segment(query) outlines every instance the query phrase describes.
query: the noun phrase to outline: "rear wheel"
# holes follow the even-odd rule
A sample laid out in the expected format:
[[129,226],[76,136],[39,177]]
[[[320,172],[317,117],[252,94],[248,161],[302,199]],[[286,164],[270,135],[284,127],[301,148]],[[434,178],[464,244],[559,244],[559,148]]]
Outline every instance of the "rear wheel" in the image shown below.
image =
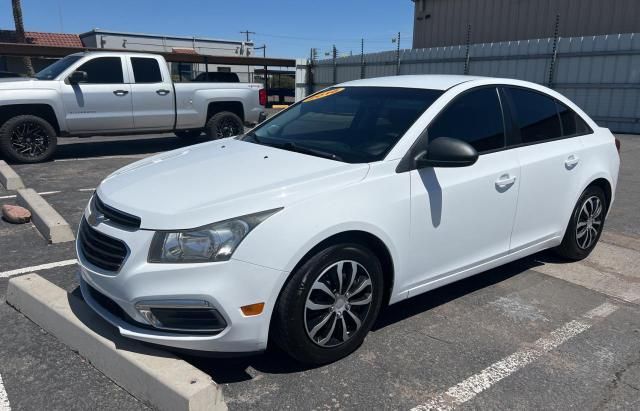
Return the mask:
[[241,118],[234,113],[225,111],[214,114],[208,121],[205,128],[205,132],[210,139],[217,139],[235,136],[244,133],[244,125]]
[[57,144],[57,137],[56,132],[49,122],[37,116],[31,115],[20,115],[7,120],[0,128],[0,149],[5,157],[12,161],[24,163],[32,163],[41,162],[47,160],[54,154]]
[[599,186],[590,186],[583,192],[574,209],[562,242],[560,246],[555,249],[556,253],[562,257],[573,260],[581,260],[587,257],[595,247],[602,233],[608,206],[607,200],[604,192]]
[[335,361],[353,352],[361,345],[376,319],[382,303],[383,287],[383,276],[380,262],[370,250],[357,244],[342,244],[329,247],[321,251],[296,270],[280,295],[274,315],[273,339],[282,349],[301,362],[312,364],[322,364]]

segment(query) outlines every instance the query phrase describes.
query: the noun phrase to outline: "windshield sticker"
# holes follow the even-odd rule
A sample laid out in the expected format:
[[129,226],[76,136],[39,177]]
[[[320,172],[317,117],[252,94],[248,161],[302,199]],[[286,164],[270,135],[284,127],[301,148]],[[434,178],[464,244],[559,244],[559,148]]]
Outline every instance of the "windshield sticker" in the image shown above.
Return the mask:
[[331,89],[314,95],[302,101],[304,102],[308,102],[324,98],[341,92],[345,89],[343,88],[334,88],[336,89]]

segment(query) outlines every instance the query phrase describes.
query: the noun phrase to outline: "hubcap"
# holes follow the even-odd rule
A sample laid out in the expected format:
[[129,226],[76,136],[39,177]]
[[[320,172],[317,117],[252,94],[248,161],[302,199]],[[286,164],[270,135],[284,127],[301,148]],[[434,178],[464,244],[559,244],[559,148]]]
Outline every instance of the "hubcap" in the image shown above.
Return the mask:
[[35,158],[45,153],[49,145],[49,137],[43,127],[36,123],[28,121],[18,124],[13,130],[11,136],[11,144],[15,152],[25,157]]
[[218,138],[222,138],[235,136],[240,134],[240,127],[238,123],[233,118],[227,117],[221,120],[218,124],[216,130],[216,135]]
[[349,260],[344,260],[335,263],[324,270],[316,280],[308,294],[305,306],[305,326],[307,334],[312,341],[321,347],[335,347],[341,345],[352,337],[362,325],[366,318],[371,307],[373,292],[372,284],[370,276],[366,269],[358,262]]
[[602,219],[601,215],[603,210],[602,203],[599,197],[595,196],[591,196],[585,200],[580,210],[576,227],[576,237],[577,245],[582,249],[588,249],[593,245],[597,238],[598,234],[602,227]]

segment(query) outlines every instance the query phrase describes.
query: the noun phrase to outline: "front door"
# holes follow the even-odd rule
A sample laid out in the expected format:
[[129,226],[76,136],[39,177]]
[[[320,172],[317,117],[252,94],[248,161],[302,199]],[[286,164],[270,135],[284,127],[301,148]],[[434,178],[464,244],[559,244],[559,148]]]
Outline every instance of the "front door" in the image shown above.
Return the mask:
[[411,171],[411,249],[409,258],[411,279],[409,297],[435,287],[440,280],[445,281],[450,277],[461,274],[507,254],[517,203],[520,180],[520,167],[516,154],[509,150],[505,150],[505,129],[500,99],[496,87],[484,87],[466,92],[452,101],[428,127],[428,141],[441,137],[452,137],[468,142],[480,153],[479,158],[475,165],[458,168],[427,168]]
[[72,133],[85,133],[116,132],[134,129],[133,123],[131,85],[125,82],[123,66],[123,59],[119,57],[96,57],[86,62],[75,70],[87,73],[86,81],[76,84],[72,84],[66,81],[62,84],[62,96],[66,114],[66,120],[68,131]]

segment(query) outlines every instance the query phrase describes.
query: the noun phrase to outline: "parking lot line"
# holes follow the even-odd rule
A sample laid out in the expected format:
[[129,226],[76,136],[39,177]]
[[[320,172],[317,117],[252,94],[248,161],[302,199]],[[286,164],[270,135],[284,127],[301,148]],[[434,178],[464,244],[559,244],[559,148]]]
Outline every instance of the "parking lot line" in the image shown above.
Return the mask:
[[56,159],[52,161],[56,162],[82,161],[88,161],[110,159],[140,159],[155,155],[161,152],[155,152],[153,153],[138,154],[124,155],[100,156],[92,157],[82,157],[74,158]]
[[516,352],[491,365],[478,373],[451,387],[443,393],[437,394],[424,404],[415,407],[410,411],[450,410],[472,399],[478,394],[488,389],[493,385],[536,360],[546,353],[552,350],[588,329],[593,325],[593,320],[597,318],[604,318],[616,311],[618,307],[612,304],[605,303],[582,315],[583,319],[570,321],[553,331],[548,335],[535,341],[530,347]]
[[35,266],[28,267],[2,272],[0,272],[0,278],[10,277],[10,276],[22,274],[55,268],[64,266],[73,265],[77,263],[77,259],[70,259],[61,261],[43,264]]
[[[49,191],[45,192],[39,192],[38,194],[42,196],[43,195],[48,195],[61,193],[61,191]],[[5,196],[0,196],[0,199],[6,199],[15,198],[18,196],[16,195],[7,195]]]
[[11,409],[7,394],[3,383],[2,377],[0,374],[0,411],[10,411]]

